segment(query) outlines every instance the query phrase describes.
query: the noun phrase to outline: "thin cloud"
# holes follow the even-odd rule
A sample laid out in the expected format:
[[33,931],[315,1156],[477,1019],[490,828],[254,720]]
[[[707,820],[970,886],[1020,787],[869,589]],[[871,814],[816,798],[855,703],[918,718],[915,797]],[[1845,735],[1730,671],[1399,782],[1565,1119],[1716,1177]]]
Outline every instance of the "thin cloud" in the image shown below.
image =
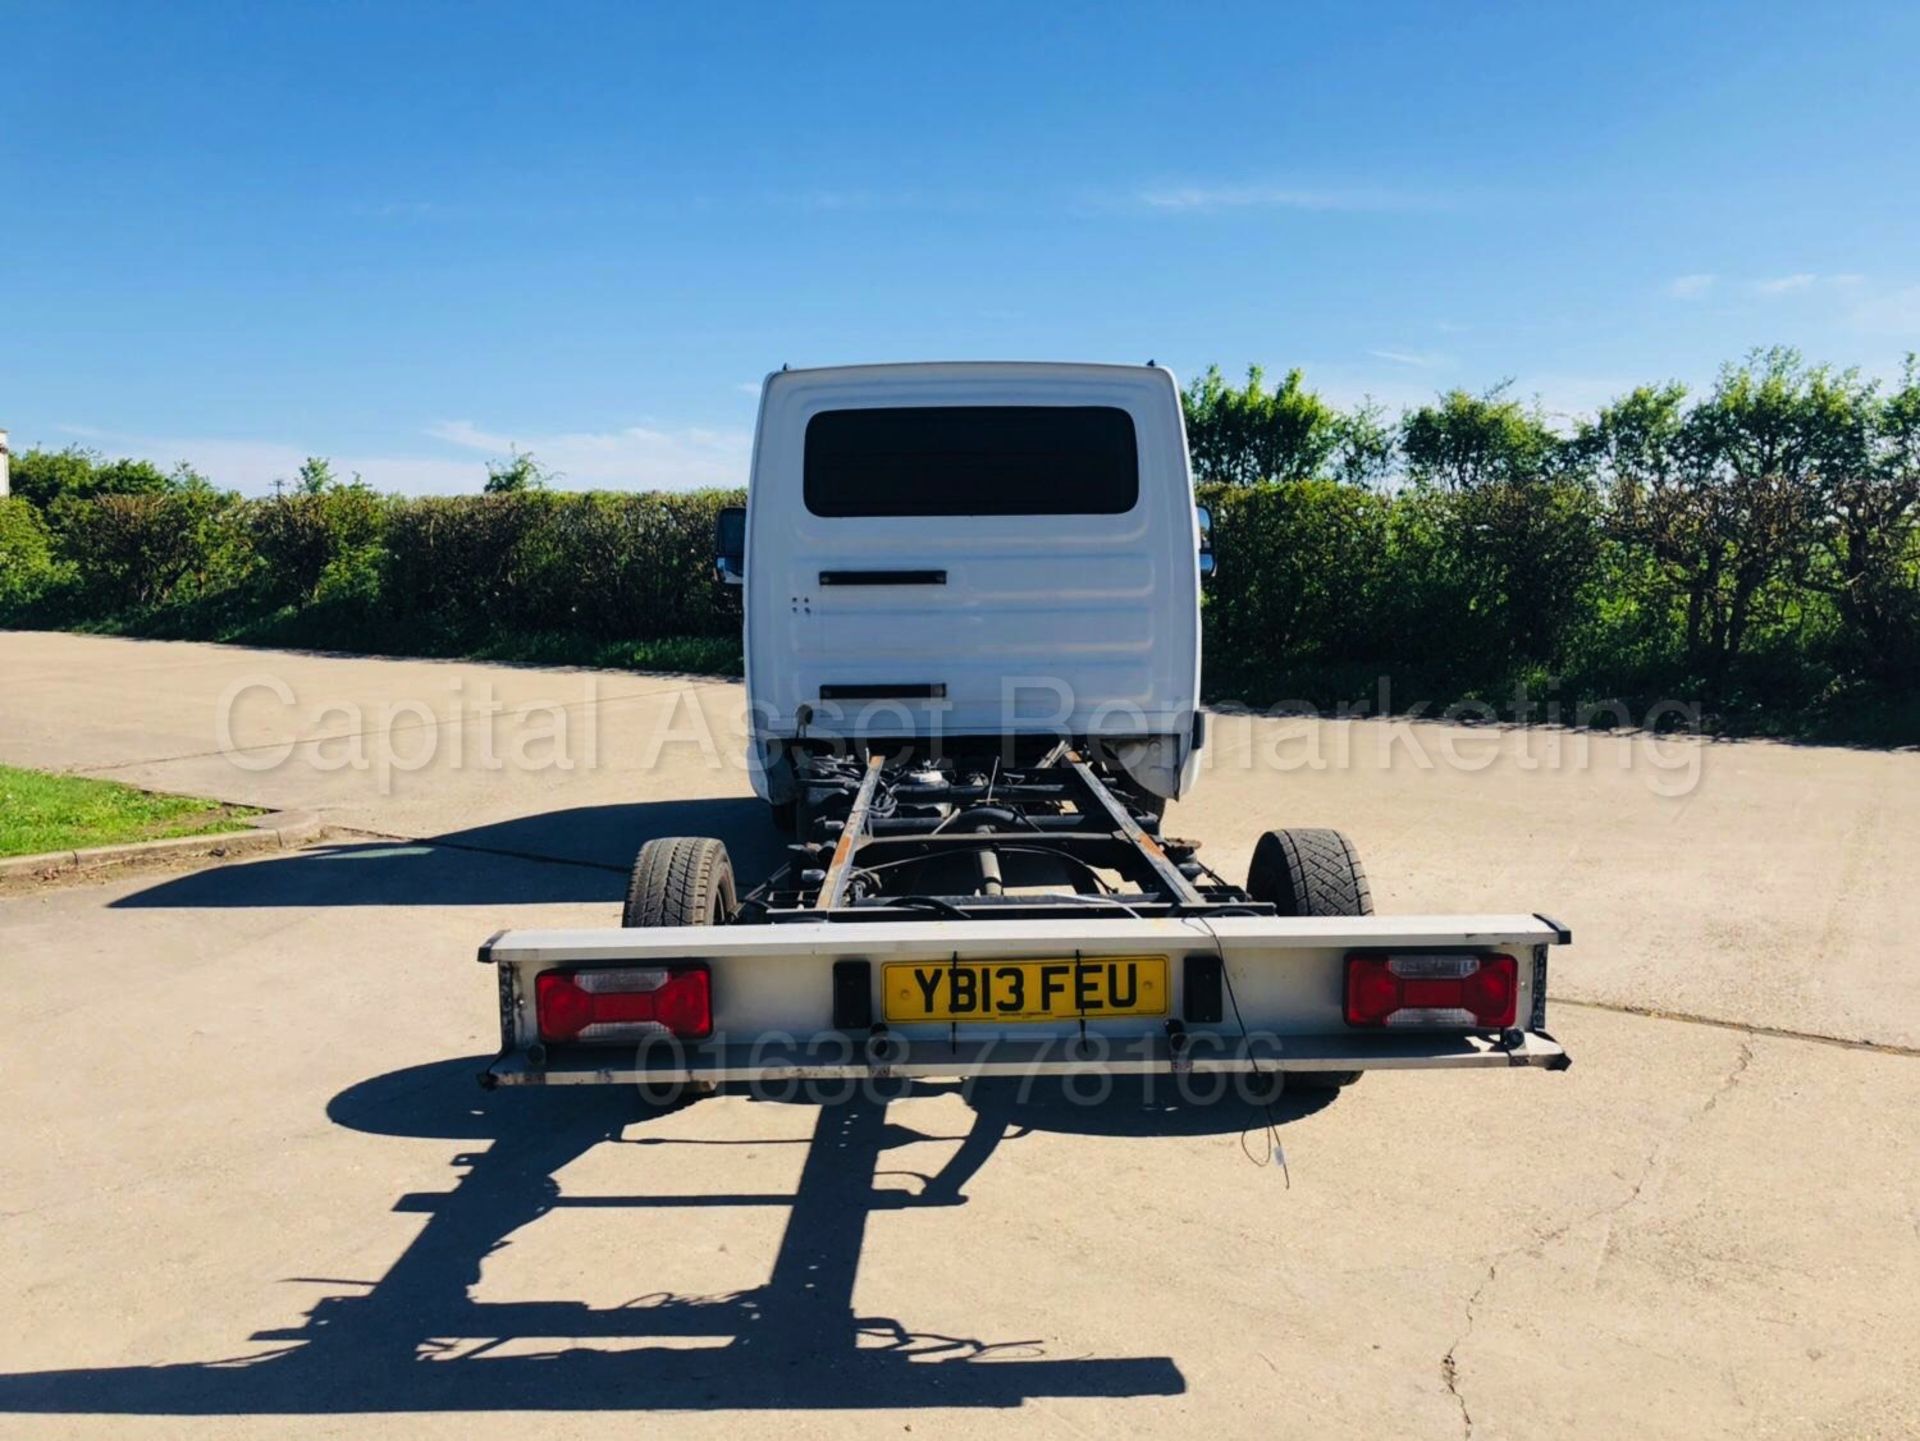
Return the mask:
[[388,199],[390,200],[365,202],[352,206],[352,213],[363,217],[381,220],[415,221],[451,219],[455,210],[439,202],[415,199]]
[[770,207],[814,212],[859,214],[917,212],[945,214],[978,212],[996,208],[999,198],[984,192],[953,190],[834,188],[818,188],[799,192],[770,192],[762,197]]
[[1817,289],[1825,291],[1840,290],[1854,290],[1866,283],[1866,276],[1856,273],[1827,273],[1801,272],[1756,280],[1748,287],[1756,296],[1773,297],[1803,293]]
[[[1802,294],[1816,290],[1853,290],[1865,284],[1867,277],[1851,272],[1824,273],[1814,272],[1795,272],[1773,276],[1727,282],[1737,294],[1766,299]],[[1701,299],[1721,286],[1722,277],[1712,273],[1679,275],[1666,283],[1665,294],[1680,299]]]
[[1704,297],[1714,288],[1718,279],[1717,275],[1710,273],[1694,273],[1678,276],[1667,283],[1666,292],[1669,296],[1681,299],[1696,299]]
[[1167,213],[1200,213],[1245,210],[1292,210],[1308,212],[1383,212],[1439,208],[1433,197],[1376,188],[1317,189],[1265,184],[1221,184],[1183,183],[1141,188],[1132,195],[1134,202],[1150,210]]
[[1453,364],[1452,357],[1438,352],[1422,352],[1393,349],[1371,349],[1366,353],[1373,357],[1408,367],[1424,369],[1441,369]]

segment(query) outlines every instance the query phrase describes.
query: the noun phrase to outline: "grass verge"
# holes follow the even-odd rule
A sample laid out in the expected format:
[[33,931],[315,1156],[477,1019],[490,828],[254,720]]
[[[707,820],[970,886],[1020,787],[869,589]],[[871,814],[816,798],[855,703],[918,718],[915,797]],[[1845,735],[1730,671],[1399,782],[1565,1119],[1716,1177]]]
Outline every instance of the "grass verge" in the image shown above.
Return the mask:
[[198,798],[153,793],[112,782],[0,766],[0,858],[187,836],[211,835],[245,829],[249,818],[262,813],[252,808],[226,805]]

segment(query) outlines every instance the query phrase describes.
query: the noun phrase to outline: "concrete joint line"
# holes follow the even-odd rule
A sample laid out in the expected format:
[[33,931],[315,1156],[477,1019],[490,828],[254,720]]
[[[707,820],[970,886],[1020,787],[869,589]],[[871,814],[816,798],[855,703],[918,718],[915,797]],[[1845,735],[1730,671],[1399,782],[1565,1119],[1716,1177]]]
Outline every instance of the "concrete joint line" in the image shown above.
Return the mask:
[[1634,1017],[1727,1030],[1747,1036],[1811,1043],[1886,1055],[1913,1058],[1920,1057],[1920,1047],[1891,1042],[1881,1042],[1732,1020],[1627,1003],[1575,999],[1553,996],[1550,1001],[1551,1006],[1593,1010]]

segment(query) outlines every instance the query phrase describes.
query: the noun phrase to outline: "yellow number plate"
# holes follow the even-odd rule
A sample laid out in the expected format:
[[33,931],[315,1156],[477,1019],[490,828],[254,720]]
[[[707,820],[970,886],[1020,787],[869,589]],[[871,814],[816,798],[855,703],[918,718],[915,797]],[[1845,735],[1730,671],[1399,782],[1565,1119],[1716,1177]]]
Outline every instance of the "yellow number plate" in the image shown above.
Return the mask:
[[888,1022],[1026,1022],[1166,1015],[1168,1008],[1167,958],[1163,955],[1002,961],[934,961],[883,965],[884,1008]]

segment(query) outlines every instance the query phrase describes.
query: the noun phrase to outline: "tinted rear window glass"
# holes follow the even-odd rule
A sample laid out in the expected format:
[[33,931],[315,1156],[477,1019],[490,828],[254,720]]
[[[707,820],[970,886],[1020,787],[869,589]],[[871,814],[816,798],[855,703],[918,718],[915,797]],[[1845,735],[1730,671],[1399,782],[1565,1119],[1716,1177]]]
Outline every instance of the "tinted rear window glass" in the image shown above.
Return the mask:
[[803,495],[809,512],[825,517],[1120,514],[1135,507],[1139,489],[1137,445],[1132,417],[1119,407],[917,407],[832,410],[815,414],[806,430]]

